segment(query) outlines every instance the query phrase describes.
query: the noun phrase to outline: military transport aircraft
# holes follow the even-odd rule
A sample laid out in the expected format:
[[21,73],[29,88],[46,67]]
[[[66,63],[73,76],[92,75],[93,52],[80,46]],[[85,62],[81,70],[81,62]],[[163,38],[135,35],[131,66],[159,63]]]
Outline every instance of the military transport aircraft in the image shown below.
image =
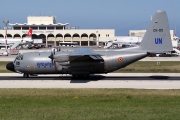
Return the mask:
[[78,48],[73,51],[56,51],[53,48],[51,52],[36,52],[24,53],[17,56],[14,61],[7,64],[6,68],[11,71],[19,73],[23,73],[23,77],[29,77],[29,75],[48,74],[70,74],[74,77],[87,77],[91,74],[100,73],[108,73],[124,67],[147,56],[152,53],[165,53],[173,50],[170,35],[169,27],[168,23],[168,19],[165,11],[158,10],[155,14],[145,35],[140,45],[139,46],[123,49],[96,51],[86,48]]

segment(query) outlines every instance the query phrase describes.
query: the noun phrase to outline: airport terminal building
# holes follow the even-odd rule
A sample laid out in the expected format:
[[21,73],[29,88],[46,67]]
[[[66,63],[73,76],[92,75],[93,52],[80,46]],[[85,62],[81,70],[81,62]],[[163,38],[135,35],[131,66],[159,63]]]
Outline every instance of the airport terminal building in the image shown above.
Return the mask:
[[[134,37],[134,36],[139,37],[144,37],[144,36],[146,32],[146,30],[129,30],[129,36]],[[172,39],[173,41],[174,34],[174,30],[170,30],[171,41]]]
[[[108,40],[114,40],[119,38],[120,39],[124,37],[125,36],[115,36],[115,29],[78,29],[75,27],[69,27],[69,23],[58,23],[56,22],[56,18],[53,16],[28,16],[27,19],[27,23],[13,23],[15,24],[10,23],[7,32],[7,39],[21,39],[26,36],[27,32],[28,32],[29,28],[33,28],[32,39],[41,39],[43,43],[41,43],[45,46],[58,46],[60,42],[74,42],[78,43],[79,46],[88,46],[101,45],[107,41]],[[146,31],[147,30],[130,30],[129,32],[129,36],[132,37],[136,36],[137,37],[143,37]],[[6,35],[5,29],[1,29],[0,32],[0,39],[4,39]],[[170,29],[171,37],[173,40],[174,31]]]
[[[114,37],[115,35],[115,30],[113,29],[76,29],[76,27],[73,27],[69,28],[69,23],[56,23],[56,20],[54,16],[28,16],[27,19],[27,23],[13,23],[15,24],[10,23],[7,32],[7,39],[21,39],[26,36],[27,31],[28,33],[29,28],[33,28],[32,39],[41,39],[43,40],[43,44],[47,46],[50,45],[59,45],[59,42],[76,42],[81,46],[88,46],[99,45],[99,42],[102,42],[110,37]],[[0,30],[0,39],[4,39],[5,38],[6,34],[5,30]]]

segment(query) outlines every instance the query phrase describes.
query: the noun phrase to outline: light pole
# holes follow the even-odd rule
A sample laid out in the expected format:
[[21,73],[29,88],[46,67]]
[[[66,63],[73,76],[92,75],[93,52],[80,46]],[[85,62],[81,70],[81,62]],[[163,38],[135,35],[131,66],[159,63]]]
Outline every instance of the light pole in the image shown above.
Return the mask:
[[5,25],[5,35],[6,47],[6,53],[7,51],[7,26],[9,22],[9,20],[3,20],[3,22]]
[[[174,35],[177,35],[176,34],[176,0],[174,0]],[[175,37],[176,37],[177,36],[175,36]]]
[[[9,20],[3,20],[3,22],[5,25],[5,40],[7,40],[7,26],[9,22]],[[6,43],[7,45],[7,42]]]
[[98,47],[99,45],[99,36],[98,31],[96,31],[97,35],[97,43],[96,43]]

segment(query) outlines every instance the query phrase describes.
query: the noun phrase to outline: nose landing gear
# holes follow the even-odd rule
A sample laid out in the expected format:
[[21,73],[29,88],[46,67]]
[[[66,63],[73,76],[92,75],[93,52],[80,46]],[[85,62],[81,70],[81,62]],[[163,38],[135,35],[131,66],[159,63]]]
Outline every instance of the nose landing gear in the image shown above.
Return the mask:
[[23,76],[25,78],[29,78],[29,74],[24,73]]

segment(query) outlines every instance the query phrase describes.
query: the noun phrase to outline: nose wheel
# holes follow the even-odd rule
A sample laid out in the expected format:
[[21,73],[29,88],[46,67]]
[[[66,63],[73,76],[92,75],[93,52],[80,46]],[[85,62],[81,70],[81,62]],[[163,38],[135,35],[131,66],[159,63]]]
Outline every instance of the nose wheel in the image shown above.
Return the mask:
[[25,78],[29,78],[29,74],[24,73],[23,76]]

